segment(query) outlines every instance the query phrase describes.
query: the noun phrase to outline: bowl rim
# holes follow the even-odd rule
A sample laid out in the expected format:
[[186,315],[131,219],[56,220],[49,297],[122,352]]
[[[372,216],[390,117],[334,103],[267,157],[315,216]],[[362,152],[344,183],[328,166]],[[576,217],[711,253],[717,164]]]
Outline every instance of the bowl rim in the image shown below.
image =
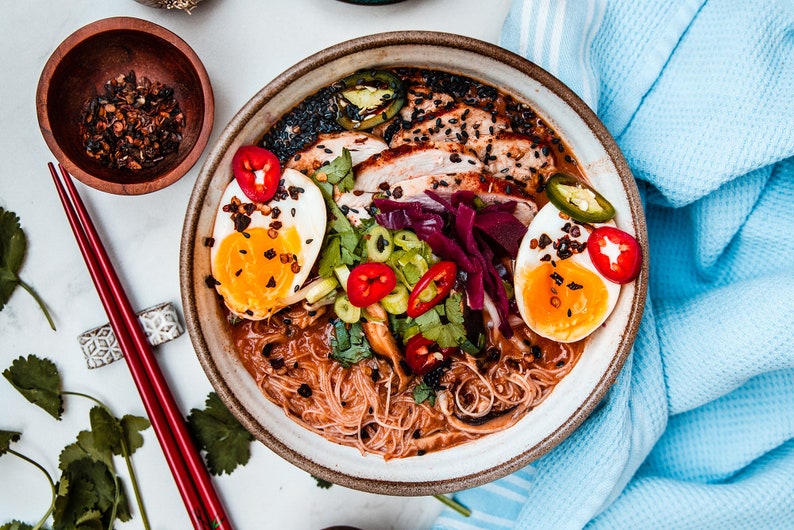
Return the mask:
[[[410,496],[453,492],[485,484],[514,472],[546,454],[579,427],[597,407],[617,378],[630,352],[639,328],[647,295],[648,259],[648,238],[642,201],[631,171],[615,140],[595,114],[576,94],[553,75],[525,58],[499,46],[474,38],[451,33],[416,30],[372,34],[347,40],[309,56],[284,71],[254,95],[237,113],[223,130],[204,163],[188,203],[180,249],[180,286],[187,328],[201,365],[216,392],[236,418],[259,440],[280,456],[307,472],[336,484],[371,493]],[[587,124],[615,167],[625,190],[637,239],[646,256],[631,299],[629,318],[618,346],[608,366],[588,396],[558,428],[532,447],[497,466],[451,479],[416,482],[395,481],[356,477],[339,470],[321,465],[299,453],[267,430],[241,404],[213,361],[207,341],[202,332],[193,285],[197,285],[193,269],[197,241],[195,231],[202,212],[201,199],[209,188],[222,157],[245,124],[273,98],[292,83],[319,67],[351,54],[393,45],[425,45],[437,48],[451,48],[486,56],[537,80],[567,104]]]
[[[36,89],[36,109],[40,132],[55,158],[75,177],[83,183],[93,188],[110,193],[121,195],[137,195],[159,190],[179,180],[195,165],[208,143],[214,123],[214,95],[209,76],[203,63],[194,50],[180,37],[168,29],[150,21],[134,17],[118,16],[96,20],[76,30],[65,38],[54,50],[43,67]],[[204,102],[204,109],[200,130],[194,146],[177,166],[151,180],[131,183],[117,183],[98,178],[85,171],[71,161],[61,148],[53,134],[49,115],[47,102],[50,82],[62,60],[66,56],[81,43],[100,34],[120,31],[133,31],[157,37],[172,46],[185,57],[198,77]]]

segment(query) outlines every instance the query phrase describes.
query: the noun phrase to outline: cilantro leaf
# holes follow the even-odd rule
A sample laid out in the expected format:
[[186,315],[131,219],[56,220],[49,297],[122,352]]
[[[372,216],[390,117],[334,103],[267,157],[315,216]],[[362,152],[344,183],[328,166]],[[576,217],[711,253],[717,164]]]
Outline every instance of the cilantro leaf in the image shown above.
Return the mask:
[[92,431],[93,444],[97,451],[110,453],[116,455],[122,455],[122,446],[121,441],[123,434],[120,422],[104,408],[99,406],[95,406],[90,411],[89,415]]
[[19,441],[21,434],[21,432],[0,430],[0,456],[6,453],[10,448],[10,443]]
[[31,294],[43,312],[51,328],[55,330],[53,321],[44,303],[33,289],[18,277],[18,273],[22,265],[27,248],[27,242],[26,237],[19,224],[19,219],[16,214],[0,207],[0,312],[4,308],[16,287],[20,286]]
[[120,422],[124,437],[127,443],[127,448],[131,456],[132,454],[143,445],[144,441],[141,432],[149,428],[151,424],[148,419],[139,416],[125,415]]
[[406,332],[402,335],[405,342],[415,333],[411,333],[411,324],[415,325],[424,337],[437,343],[440,348],[460,347],[465,353],[476,354],[480,352],[480,348],[469,340],[466,333],[461,297],[459,293],[453,292],[447,299],[430,310],[414,319],[408,319],[404,325]]
[[129,520],[129,509],[123,491],[117,491],[117,480],[111,470],[104,464],[87,457],[71,462],[63,472],[61,482],[66,481],[66,488],[60,488],[55,502],[54,521],[54,530],[64,530],[78,528],[108,528],[112,522],[111,517],[114,512],[118,519],[122,521]]
[[355,184],[352,166],[352,158],[348,148],[343,148],[342,154],[318,170],[325,173],[328,182],[336,186],[339,191],[343,193],[352,190]]
[[12,365],[3,372],[4,377],[30,402],[42,408],[59,421],[63,412],[63,399],[60,391],[61,385],[60,375],[54,363],[48,359],[42,359],[30,354],[27,358],[21,357],[13,361]]
[[0,526],[0,530],[33,530],[34,527],[26,523],[21,522],[16,520],[14,520],[9,523],[3,524],[5,525]]
[[109,468],[113,469],[112,453],[106,449],[97,446],[94,433],[91,431],[83,431],[78,433],[76,442],[64,449],[61,455],[60,468],[65,471],[72,462],[68,461],[64,462],[64,454],[69,448],[71,452],[65,456],[71,456],[73,461],[85,458],[89,458],[94,461],[102,463]]
[[427,385],[424,381],[420,381],[420,383],[414,387],[413,393],[412,393],[414,400],[418,405],[426,401],[427,401],[430,406],[434,406],[436,401],[436,392],[431,386]]
[[192,409],[187,419],[189,427],[200,448],[205,451],[206,460],[209,471],[214,475],[229,474],[236,468],[247,463],[250,458],[250,444],[255,438],[243,427],[224,405],[216,393],[210,392],[206,400],[204,410]]
[[364,359],[369,358],[374,354],[369,343],[364,335],[362,325],[358,322],[354,323],[347,326],[341,319],[337,319],[334,323],[334,334],[331,338],[332,351],[330,357],[336,361],[346,369]]
[[[312,177],[313,182],[318,186],[325,201],[328,212],[328,232],[324,241],[319,264],[319,272],[322,277],[330,277],[334,269],[341,265],[352,265],[360,261],[360,256],[357,250],[361,241],[361,235],[351,224],[334,199],[334,187],[343,192],[352,189],[354,182],[350,154],[347,149],[343,149],[343,154],[319,169]],[[318,180],[319,175],[324,175],[323,180]]]
[[328,489],[332,487],[333,483],[313,475],[310,476],[316,481],[318,487],[322,489]]

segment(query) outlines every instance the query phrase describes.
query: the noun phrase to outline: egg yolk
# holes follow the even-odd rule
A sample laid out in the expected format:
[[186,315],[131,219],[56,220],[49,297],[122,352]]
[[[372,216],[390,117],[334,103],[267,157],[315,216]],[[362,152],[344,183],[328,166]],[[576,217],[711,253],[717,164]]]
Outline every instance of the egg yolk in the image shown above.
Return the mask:
[[265,318],[274,310],[282,306],[280,302],[293,288],[295,256],[299,255],[301,246],[299,235],[295,227],[283,228],[278,231],[275,238],[270,237],[267,228],[255,227],[247,229],[245,233],[234,232],[222,240],[215,257],[213,275],[218,284],[216,289],[224,298],[226,304],[234,312],[255,319]]
[[603,281],[597,274],[583,266],[570,260],[556,261],[556,267],[547,261],[524,274],[522,292],[524,300],[524,316],[530,328],[542,336],[561,342],[572,342],[583,339],[598,327],[605,319],[608,308],[608,293]]

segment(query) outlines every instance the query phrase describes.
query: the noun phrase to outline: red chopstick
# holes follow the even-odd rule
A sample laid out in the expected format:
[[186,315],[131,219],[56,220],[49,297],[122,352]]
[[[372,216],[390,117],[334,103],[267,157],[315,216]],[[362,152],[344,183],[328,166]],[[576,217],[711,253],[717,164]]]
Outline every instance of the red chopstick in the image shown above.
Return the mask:
[[49,168],[65,211],[88,269],[109,319],[110,323],[142,399],[143,403],[191,520],[195,529],[209,529],[232,530],[232,525],[212,484],[210,476],[190,435],[187,426],[153,354],[149,343],[83,203],[67,171],[59,165],[63,181],[59,177],[53,164],[49,163]]

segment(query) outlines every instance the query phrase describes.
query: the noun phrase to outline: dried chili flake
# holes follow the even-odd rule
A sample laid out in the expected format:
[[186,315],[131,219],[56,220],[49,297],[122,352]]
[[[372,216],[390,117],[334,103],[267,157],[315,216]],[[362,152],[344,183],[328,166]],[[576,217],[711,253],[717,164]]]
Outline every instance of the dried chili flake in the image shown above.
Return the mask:
[[80,124],[81,141],[87,155],[97,160],[103,167],[135,171],[155,166],[168,155],[177,151],[182,141],[182,135],[185,124],[185,117],[174,94],[173,88],[143,77],[137,78],[133,71],[125,75],[121,74],[107,82],[104,87],[104,92],[90,98],[84,103]]

